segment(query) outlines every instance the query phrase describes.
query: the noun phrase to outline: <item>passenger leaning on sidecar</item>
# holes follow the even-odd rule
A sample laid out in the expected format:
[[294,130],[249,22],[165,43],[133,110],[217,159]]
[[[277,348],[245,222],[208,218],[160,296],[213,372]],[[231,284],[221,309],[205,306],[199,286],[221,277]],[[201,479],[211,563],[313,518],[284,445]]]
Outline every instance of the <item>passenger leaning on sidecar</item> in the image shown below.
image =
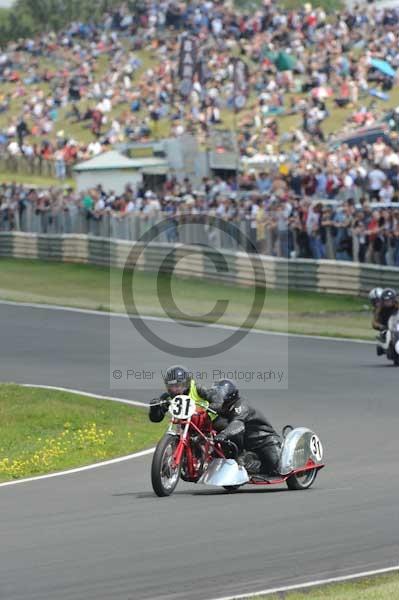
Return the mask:
[[[195,401],[196,405],[206,410],[211,406],[215,395],[215,388],[209,390],[197,385],[187,368],[179,365],[175,365],[168,368],[165,374],[164,379],[166,390],[160,397],[151,400],[150,405],[149,419],[153,422],[158,422],[162,421],[169,408],[170,400],[174,397],[181,394],[188,395]],[[213,422],[213,427],[218,431],[225,427],[226,422],[211,411],[209,415]]]
[[[219,405],[216,410],[220,416],[228,421],[227,426],[216,436],[215,440],[222,443],[227,440],[235,443],[243,454],[243,464],[250,473],[262,473],[270,475],[278,474],[278,470],[282,444],[281,439],[273,427],[263,414],[242,400],[238,389],[233,381],[226,379],[216,383],[215,387],[218,391]],[[246,457],[244,450],[258,455],[259,461]],[[211,406],[216,409],[216,401]]]

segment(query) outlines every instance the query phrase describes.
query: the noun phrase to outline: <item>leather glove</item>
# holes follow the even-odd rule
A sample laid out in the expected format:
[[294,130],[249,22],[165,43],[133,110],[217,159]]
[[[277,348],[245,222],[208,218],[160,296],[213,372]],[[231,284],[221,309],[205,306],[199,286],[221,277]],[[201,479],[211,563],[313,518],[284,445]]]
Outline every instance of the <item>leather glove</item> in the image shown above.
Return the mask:
[[171,398],[169,394],[166,392],[160,396],[159,401],[161,409],[165,411],[165,413],[168,409],[170,405]]
[[150,407],[154,406],[158,406],[163,409],[168,409],[170,404],[170,398],[168,397],[163,397],[163,395],[159,398],[155,398],[150,401]]

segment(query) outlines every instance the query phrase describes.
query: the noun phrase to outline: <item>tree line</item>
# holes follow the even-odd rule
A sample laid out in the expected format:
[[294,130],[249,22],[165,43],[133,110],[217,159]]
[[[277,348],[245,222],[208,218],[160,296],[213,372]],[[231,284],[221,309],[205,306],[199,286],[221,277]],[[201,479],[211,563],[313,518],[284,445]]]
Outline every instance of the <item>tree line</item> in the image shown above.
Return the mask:
[[[0,9],[0,45],[4,46],[8,41],[31,37],[46,31],[59,31],[73,21],[95,22],[101,19],[104,13],[116,8],[122,4],[122,0],[16,0],[11,9]],[[130,10],[134,12],[140,10],[140,1],[132,0],[124,3],[128,5]]]

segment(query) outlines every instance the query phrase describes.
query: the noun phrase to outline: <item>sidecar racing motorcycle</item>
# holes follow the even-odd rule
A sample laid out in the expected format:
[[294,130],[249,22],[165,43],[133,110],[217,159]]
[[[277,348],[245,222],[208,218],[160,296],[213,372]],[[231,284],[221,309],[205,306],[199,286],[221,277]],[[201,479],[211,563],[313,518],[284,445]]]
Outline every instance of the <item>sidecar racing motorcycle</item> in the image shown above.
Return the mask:
[[312,486],[319,470],[325,466],[323,462],[323,447],[320,439],[313,431],[305,427],[294,428],[287,425],[283,430],[283,443],[279,466],[279,474],[272,476],[266,473],[250,474],[241,463],[237,446],[232,442],[222,446],[214,441],[216,433],[213,428],[211,419],[206,410],[199,408],[189,396],[179,395],[172,400],[169,407],[171,421],[168,429],[157,445],[152,461],[151,476],[154,492],[161,497],[172,495],[180,479],[189,482],[222,487],[228,492],[236,491],[243,485],[261,485],[265,486],[286,484],[290,490],[305,490]]

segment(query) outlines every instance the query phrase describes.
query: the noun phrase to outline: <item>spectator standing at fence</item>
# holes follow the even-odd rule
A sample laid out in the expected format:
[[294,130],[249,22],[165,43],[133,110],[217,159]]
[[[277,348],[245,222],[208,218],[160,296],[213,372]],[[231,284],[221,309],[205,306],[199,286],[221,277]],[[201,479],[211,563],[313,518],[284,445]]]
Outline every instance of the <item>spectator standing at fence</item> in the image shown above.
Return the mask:
[[64,152],[62,149],[58,149],[55,153],[54,155],[55,165],[55,175],[57,179],[64,180],[66,176],[66,168],[64,156]]
[[367,228],[364,219],[364,213],[360,212],[356,217],[353,224],[352,234],[354,239],[354,248],[355,250],[353,258],[356,261],[363,263],[367,260],[366,259],[369,241]]
[[82,199],[82,206],[84,211],[85,217],[87,221],[93,216],[94,202],[92,190],[88,190],[84,195]]
[[379,191],[379,200],[383,203],[388,203],[392,202],[394,195],[394,191],[395,191],[393,186],[389,179],[386,179],[383,185]]
[[277,242],[278,246],[277,255],[283,258],[289,258],[290,254],[290,245],[288,224],[291,211],[290,206],[287,202],[285,205],[281,204],[277,204],[276,219],[276,224]]
[[306,226],[311,252],[314,259],[321,259],[325,257],[325,251],[322,243],[321,234],[321,209],[322,205],[319,203],[309,209],[307,217]]
[[322,209],[321,222],[321,227],[322,233],[324,240],[323,240],[325,247],[325,257],[328,259],[335,259],[335,245],[336,229],[334,225],[334,220],[333,209],[329,206],[327,206]]
[[370,221],[367,228],[368,229],[369,243],[368,262],[371,262],[375,264],[383,264],[383,245],[382,230],[383,220],[379,210],[374,210]]
[[378,166],[378,164],[375,164],[374,168],[368,173],[370,195],[371,199],[379,200],[380,192],[387,178],[385,174]]
[[334,226],[337,230],[336,243],[336,256],[337,260],[352,260],[353,250],[351,232],[352,219],[351,218],[351,208],[349,203],[345,202],[341,210],[336,213],[334,221]]
[[256,246],[258,253],[262,254],[266,254],[266,227],[267,219],[266,214],[263,203],[259,202],[255,217],[256,225]]

